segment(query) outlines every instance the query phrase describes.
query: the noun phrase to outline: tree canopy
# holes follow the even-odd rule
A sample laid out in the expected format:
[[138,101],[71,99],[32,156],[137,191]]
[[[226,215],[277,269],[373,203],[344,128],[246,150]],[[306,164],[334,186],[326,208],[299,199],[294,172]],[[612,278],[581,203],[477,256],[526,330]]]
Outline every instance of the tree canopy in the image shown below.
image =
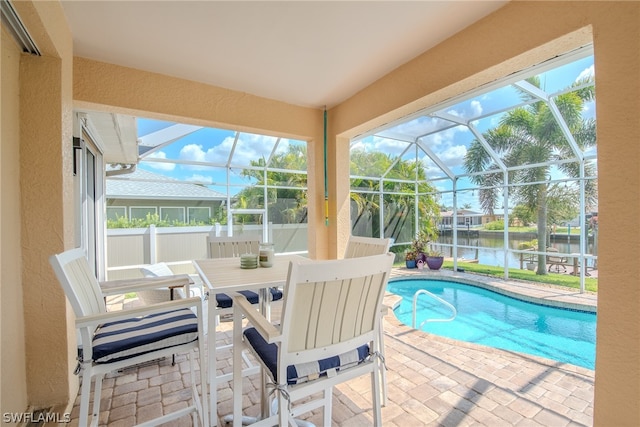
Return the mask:
[[[233,204],[234,208],[264,208],[265,192],[266,185],[266,196],[269,203],[268,210],[268,221],[278,224],[303,223],[307,221],[307,200],[306,196],[307,174],[300,171],[306,171],[307,165],[307,150],[304,144],[298,145],[288,144],[285,150],[272,156],[268,165],[265,158],[250,161],[251,169],[243,169],[241,175],[255,183],[245,188],[235,196]],[[239,220],[256,221],[253,215],[241,215]]]
[[[354,234],[379,236],[382,228],[384,237],[391,237],[397,242],[412,241],[417,231],[426,233],[433,241],[437,237],[440,209],[436,190],[427,180],[425,169],[421,163],[415,160],[406,160],[384,153],[361,150],[352,150],[350,159],[352,208],[351,213],[352,226]],[[380,223],[380,208],[384,213],[384,224]],[[418,223],[416,228],[414,220],[417,206]]]
[[[576,195],[576,187],[565,189],[563,194],[559,186],[550,183],[552,163],[561,172],[570,177],[579,178],[581,166],[585,168],[585,175],[595,175],[594,166],[589,164],[581,165],[565,130],[569,131],[578,149],[583,151],[596,143],[595,120],[582,118],[582,111],[586,102],[596,99],[592,76],[573,84],[566,92],[546,102],[538,101],[505,113],[498,126],[485,132],[482,139],[474,140],[465,157],[465,169],[470,173],[489,172],[485,174],[472,175],[471,180],[480,187],[480,203],[485,212],[492,213],[502,194],[505,177],[500,168],[500,161],[507,167],[508,183],[516,185],[509,187],[510,199],[536,213],[538,233],[538,252],[546,251],[548,214],[549,207],[553,207],[554,214],[562,218],[578,206],[579,199]],[[596,197],[595,181],[586,181],[585,188],[587,202],[593,202]],[[540,255],[537,274],[546,274],[544,255]],[[530,99],[531,95],[527,85],[521,85],[522,100]],[[540,88],[540,80],[536,77],[526,80],[531,87]],[[499,162],[493,158],[486,145],[498,156]],[[570,208],[561,214],[560,208],[563,204]],[[556,112],[560,112],[562,124]],[[576,161],[561,162],[572,159]]]

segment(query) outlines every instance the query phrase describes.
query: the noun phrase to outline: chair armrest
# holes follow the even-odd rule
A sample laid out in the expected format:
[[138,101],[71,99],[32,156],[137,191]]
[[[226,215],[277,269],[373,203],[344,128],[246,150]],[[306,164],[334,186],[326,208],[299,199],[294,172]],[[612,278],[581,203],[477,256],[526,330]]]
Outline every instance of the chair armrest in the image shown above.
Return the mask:
[[202,315],[202,300],[198,296],[193,298],[174,300],[156,304],[142,306],[130,309],[94,314],[77,318],[75,322],[77,328],[81,328],[95,326],[108,322],[122,320],[154,313],[164,312],[170,310],[175,310],[184,308],[197,307],[197,314]]
[[151,289],[179,287],[187,286],[192,282],[190,277],[187,275],[176,275],[174,276],[167,276],[144,278],[116,280],[112,281],[100,282],[101,289],[104,296],[113,295],[117,295],[132,292]]
[[250,304],[244,295],[238,295],[233,297],[234,317],[244,314],[249,322],[253,325],[263,338],[269,343],[276,342],[281,335],[280,330],[271,324],[263,315],[258,312],[252,304]]

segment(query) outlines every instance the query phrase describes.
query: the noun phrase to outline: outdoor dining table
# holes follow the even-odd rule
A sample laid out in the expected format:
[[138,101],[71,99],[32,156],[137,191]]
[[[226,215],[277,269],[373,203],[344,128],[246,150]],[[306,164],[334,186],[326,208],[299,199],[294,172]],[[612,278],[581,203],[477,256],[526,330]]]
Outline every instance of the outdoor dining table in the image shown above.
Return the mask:
[[240,257],[194,260],[193,263],[196,270],[203,282],[204,291],[209,294],[208,302],[209,306],[208,313],[208,376],[210,387],[209,394],[211,414],[210,421],[212,425],[217,425],[217,416],[216,412],[217,396],[216,372],[217,367],[216,356],[216,294],[223,293],[232,296],[237,295],[239,291],[249,290],[258,291],[260,296],[260,309],[264,315],[269,312],[269,306],[268,289],[272,287],[283,287],[286,281],[290,261],[295,261],[308,259],[299,255],[282,255],[274,257],[273,266],[266,268],[260,267],[253,269],[241,269]]

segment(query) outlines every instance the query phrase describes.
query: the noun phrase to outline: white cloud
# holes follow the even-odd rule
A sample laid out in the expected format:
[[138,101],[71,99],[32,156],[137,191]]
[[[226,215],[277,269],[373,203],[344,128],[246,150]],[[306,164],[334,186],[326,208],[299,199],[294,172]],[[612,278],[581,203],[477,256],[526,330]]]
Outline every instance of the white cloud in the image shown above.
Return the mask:
[[[157,170],[168,171],[174,171],[176,164],[174,163],[155,162],[149,161],[145,163],[150,167]],[[167,159],[166,153],[162,151],[156,151],[146,157],[146,160],[153,159]]]
[[[232,165],[249,165],[251,161],[254,161],[262,157],[267,158],[270,154],[275,142],[275,138],[270,136],[247,134],[242,134],[238,140],[233,152]],[[227,163],[236,137],[226,137],[219,145],[205,150],[202,144],[190,144],[183,147],[179,154],[179,158],[183,160],[213,163],[219,165],[224,165]],[[277,151],[287,150],[288,140],[281,140]],[[196,169],[202,169],[202,167],[193,166],[189,166],[185,168]]]
[[462,165],[466,154],[467,150],[466,146],[462,145],[457,145],[450,147],[439,154],[441,161],[450,168]]
[[251,161],[254,161],[264,157],[266,159],[268,158],[275,144],[276,138],[270,136],[251,134],[241,134],[234,152],[232,162],[234,164],[249,165]]
[[407,147],[409,143],[402,141],[395,140],[374,136],[366,139],[353,142],[350,146],[350,151],[353,152],[359,151],[364,152],[382,152],[393,156],[397,156],[401,154],[403,150]]
[[423,158],[422,164],[424,165],[425,173],[428,178],[432,179],[444,176],[444,172],[437,166],[429,161],[425,161]]
[[281,154],[285,153],[289,150],[290,140],[288,139],[280,139],[276,152],[277,154]]
[[[200,144],[190,144],[186,145],[180,150],[179,157],[181,160],[208,163],[213,163],[219,165],[226,165],[233,144],[234,138],[227,137],[217,146],[206,149]],[[206,166],[187,165],[183,165],[184,169],[199,170],[206,169]]]
[[595,70],[594,65],[591,65],[591,66],[587,68],[580,73],[576,79],[576,81],[577,81],[590,77],[595,76]]
[[[463,145],[455,145],[457,146],[452,146],[438,153],[439,160],[450,169],[462,165],[467,151],[466,147]],[[444,176],[444,172],[427,156],[423,156],[422,160],[427,176],[431,178]]]
[[437,155],[441,157],[441,155],[444,151],[448,150],[453,146],[456,135],[461,132],[467,132],[468,128],[465,126],[455,126],[455,127],[432,134],[423,138],[422,141]]
[[203,150],[202,145],[190,144],[186,145],[180,150],[179,157],[182,160],[194,161],[203,162],[205,161],[206,154]]
[[403,150],[407,147],[408,143],[406,142],[388,139],[376,138],[374,146],[375,151],[380,151],[389,154],[393,156],[397,156],[401,154]]
[[213,179],[211,176],[207,176],[199,174],[194,174],[189,177],[185,178],[186,181],[203,184],[208,185],[213,184]]
[[352,151],[361,151],[366,152],[366,145],[364,141],[363,140],[359,140],[351,144],[350,149]]
[[[452,109],[447,111],[447,113],[453,116],[466,120],[476,117],[482,114],[483,110],[482,104],[479,100],[475,100],[475,99],[470,101],[468,105],[464,105],[467,103],[463,103],[458,107],[462,107],[459,110]],[[466,130],[466,126],[464,129]]]
[[440,120],[434,118],[423,116],[417,118],[406,123],[401,124],[391,129],[391,133],[395,133],[400,134],[411,137],[415,137],[417,135],[421,135],[429,133],[437,129],[437,126]]
[[482,104],[478,101],[477,100],[473,100],[470,105],[471,107],[472,113],[472,117],[474,117],[478,116],[482,114],[483,110]]

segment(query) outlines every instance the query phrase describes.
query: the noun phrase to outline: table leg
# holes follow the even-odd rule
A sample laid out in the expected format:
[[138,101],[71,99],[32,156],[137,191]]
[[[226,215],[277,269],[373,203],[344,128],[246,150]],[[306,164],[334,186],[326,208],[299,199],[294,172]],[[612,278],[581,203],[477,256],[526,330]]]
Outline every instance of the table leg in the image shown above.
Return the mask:
[[[208,349],[209,361],[208,365],[209,373],[208,373],[210,392],[211,420],[211,426],[217,426],[217,411],[216,407],[217,393],[217,376],[216,369],[217,363],[215,354],[217,339],[217,327],[215,308],[209,307],[209,330]],[[261,412],[262,418],[267,418],[270,416],[270,410],[269,399],[266,390],[267,378],[265,373],[260,368],[261,380],[261,384],[263,392],[261,395]],[[268,296],[269,289],[260,289],[258,293],[259,297],[259,308],[261,313],[270,319],[270,308]],[[261,418],[243,416],[241,421],[242,425],[250,425],[260,420]],[[227,424],[232,423],[234,419],[232,414],[223,417],[223,422]],[[231,350],[236,352],[236,349]]]
[[[217,397],[216,366],[216,357],[215,353],[217,338],[216,333],[215,308],[209,307],[209,337],[208,341],[209,371],[208,375],[210,386],[211,426],[217,426],[217,418],[216,401]],[[246,416],[242,416],[242,425],[249,425],[262,419],[267,418],[271,415],[271,411],[268,393],[266,391],[266,387],[268,379],[266,373],[260,368],[262,393],[261,394],[261,418],[250,417]],[[262,288],[258,291],[259,297],[259,308],[261,313],[270,321],[270,292],[269,288]],[[222,418],[225,423],[233,423],[233,415],[227,415]]]

